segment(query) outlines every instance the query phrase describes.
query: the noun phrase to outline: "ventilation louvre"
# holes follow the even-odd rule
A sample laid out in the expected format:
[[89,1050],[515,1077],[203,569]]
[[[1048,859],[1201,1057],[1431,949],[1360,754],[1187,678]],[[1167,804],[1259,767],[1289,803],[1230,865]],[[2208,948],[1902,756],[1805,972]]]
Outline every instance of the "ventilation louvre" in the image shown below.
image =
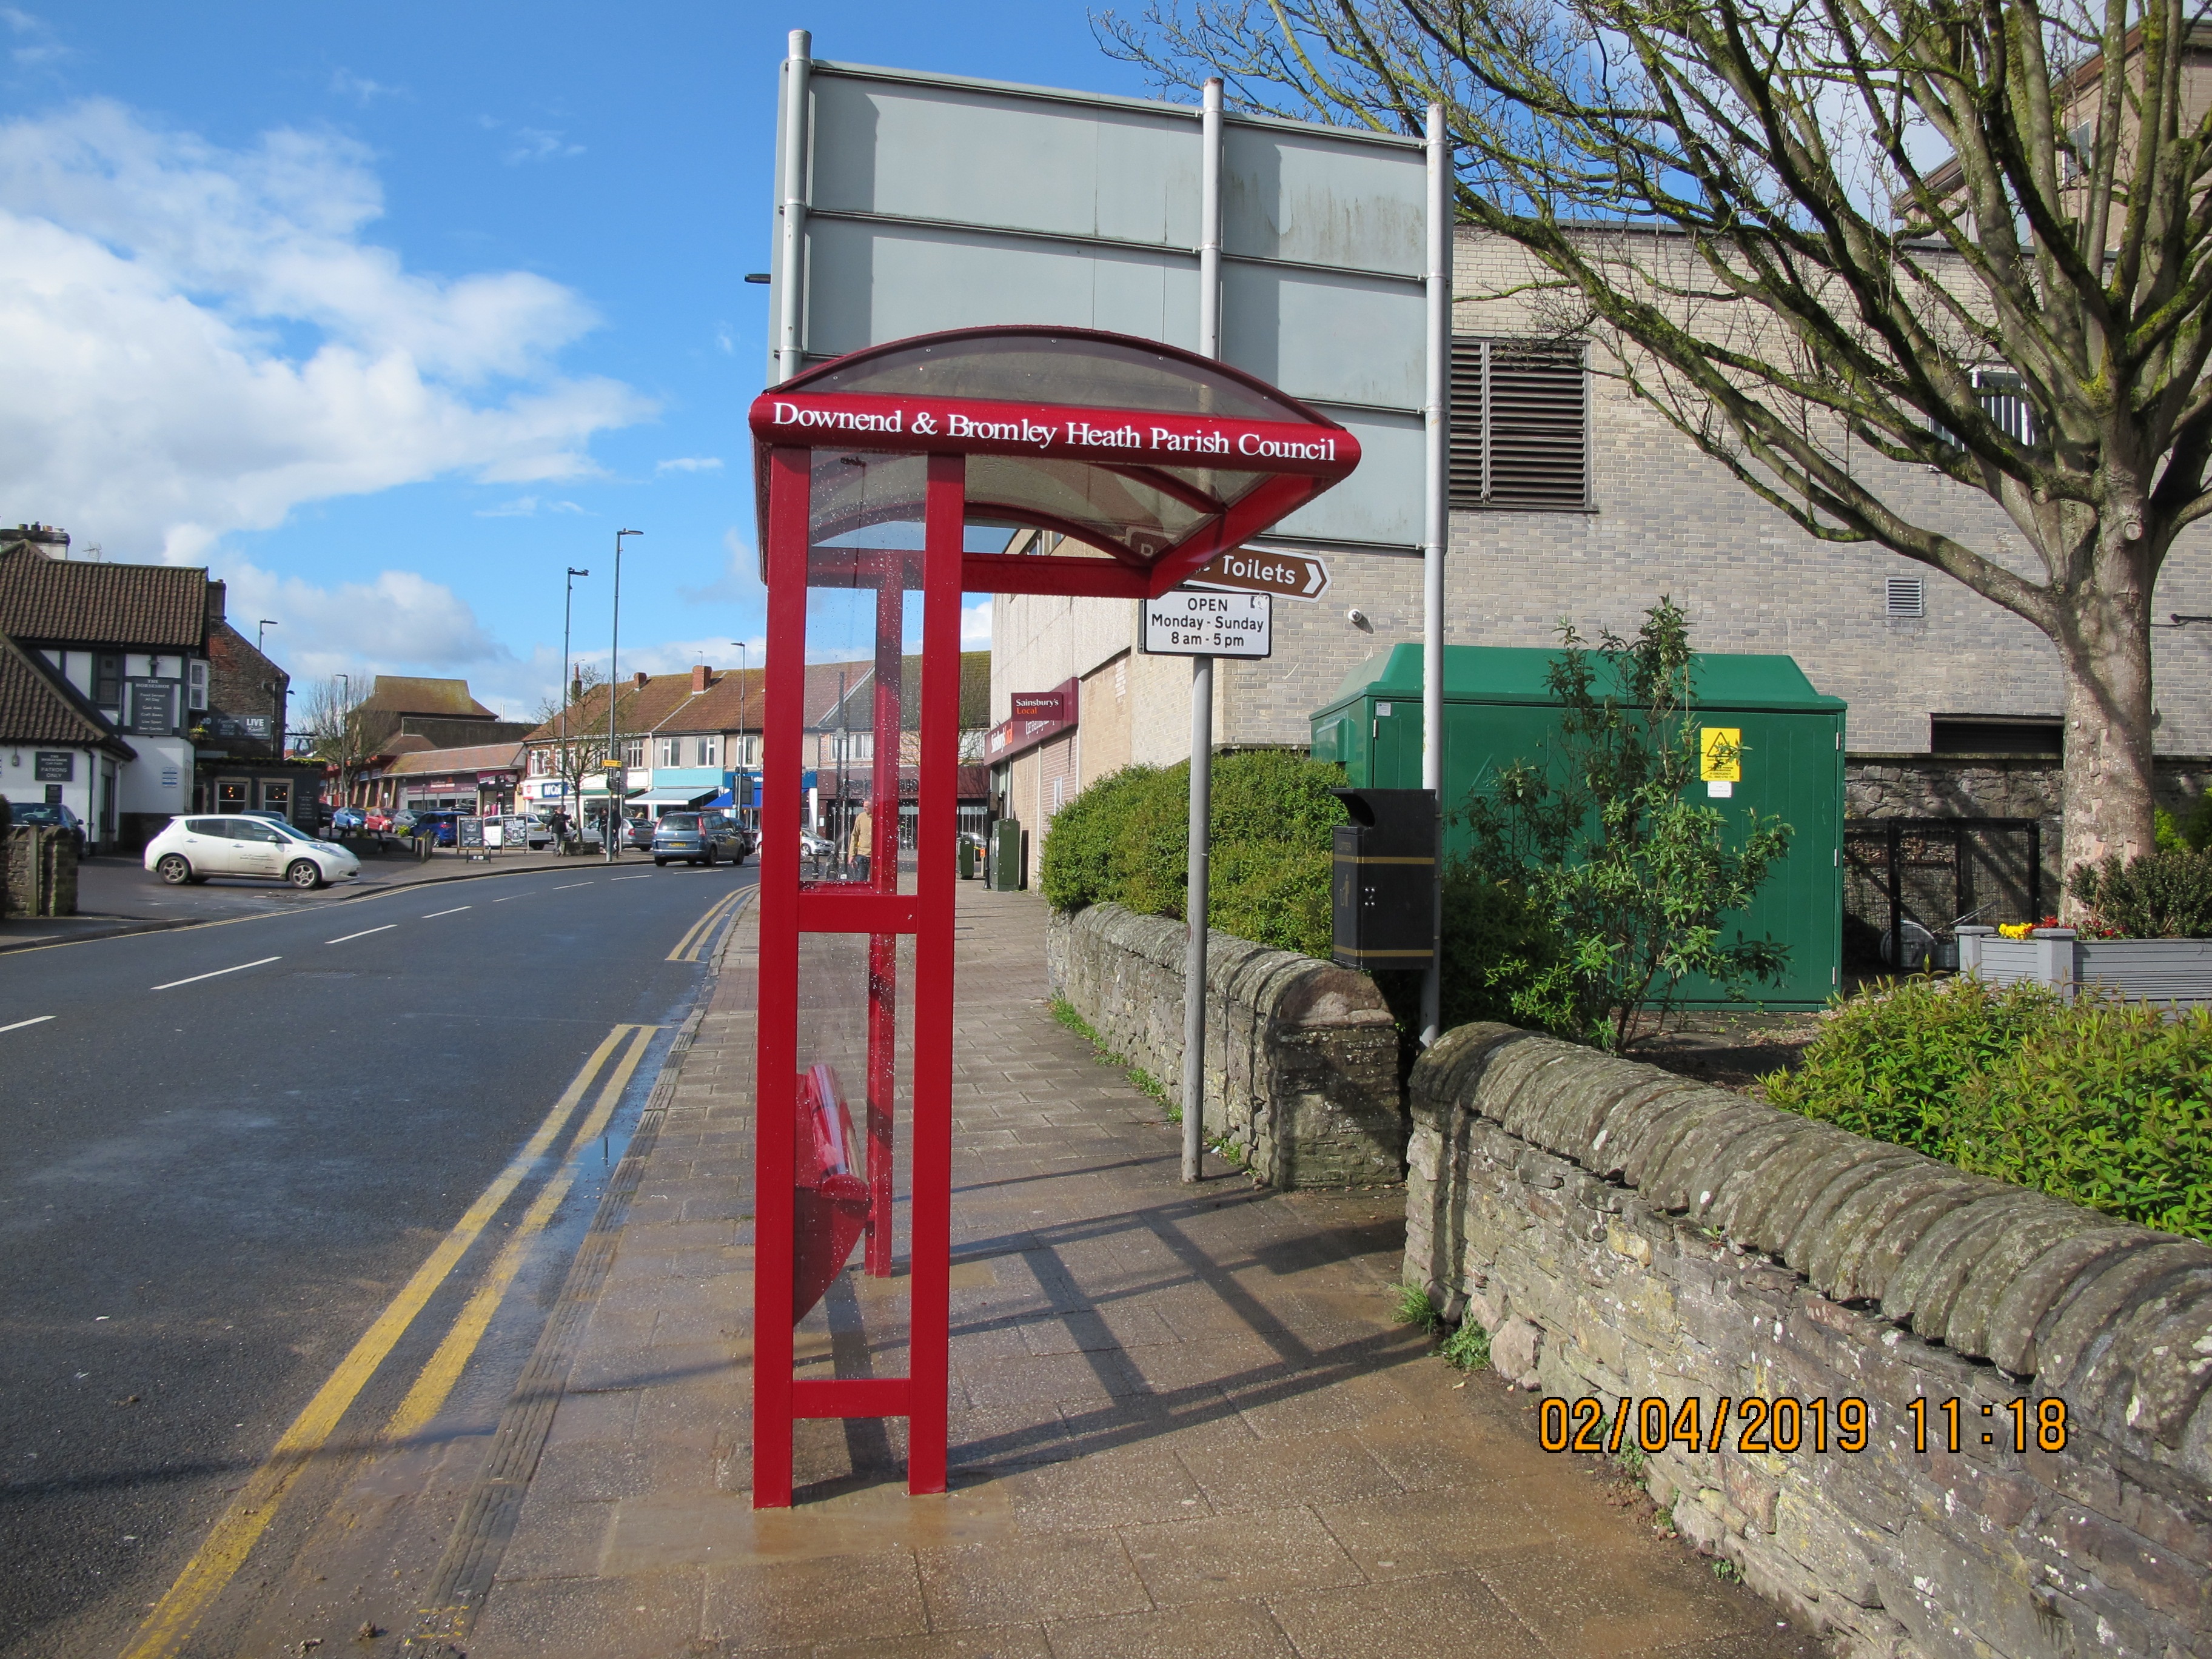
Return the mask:
[[1450,367],[1449,498],[1452,507],[1581,511],[1589,505],[1587,380],[1581,346],[1571,343],[1455,337]]
[[1918,618],[1925,616],[1925,579],[1919,576],[1891,576],[1886,579],[1886,616],[1889,618]]

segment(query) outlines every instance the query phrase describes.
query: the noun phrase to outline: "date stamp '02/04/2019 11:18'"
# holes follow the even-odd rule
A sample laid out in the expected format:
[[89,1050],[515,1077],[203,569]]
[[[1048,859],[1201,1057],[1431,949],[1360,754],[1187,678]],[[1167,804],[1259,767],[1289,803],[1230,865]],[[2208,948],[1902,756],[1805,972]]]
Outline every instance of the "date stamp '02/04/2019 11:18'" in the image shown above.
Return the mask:
[[[1856,1396],[1801,1400],[1791,1396],[1718,1398],[1709,1413],[1698,1396],[1678,1402],[1660,1397],[1622,1398],[1610,1409],[1598,1398],[1549,1396],[1539,1407],[1539,1443],[1546,1452],[1618,1453],[1629,1447],[1653,1455],[1678,1443],[1693,1450],[1717,1451],[1734,1436],[1734,1449],[1741,1453],[1863,1453],[1877,1425],[1867,1401]],[[1930,1443],[1954,1454],[1978,1433],[1980,1445],[2025,1453],[2032,1449],[2057,1453],[2066,1445],[2068,1408],[2063,1399],[2053,1396],[1978,1407],[1986,1425],[1977,1431],[1970,1417],[1962,1429],[1960,1400],[1915,1398],[1905,1405],[1916,1452],[1927,1452]]]

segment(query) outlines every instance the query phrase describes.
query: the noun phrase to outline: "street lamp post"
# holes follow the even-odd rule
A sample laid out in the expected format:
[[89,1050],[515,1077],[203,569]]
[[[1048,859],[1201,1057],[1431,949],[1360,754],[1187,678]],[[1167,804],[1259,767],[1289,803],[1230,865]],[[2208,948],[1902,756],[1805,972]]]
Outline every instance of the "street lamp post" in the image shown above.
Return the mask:
[[570,700],[569,664],[574,579],[590,575],[588,569],[568,566],[564,595],[563,653],[559,696],[559,740],[556,754],[556,776],[562,785],[563,794],[560,807],[565,817],[572,811],[580,817],[581,811],[581,767],[577,768],[577,799],[573,801],[566,799],[569,761],[573,758],[567,740],[566,719]]
[[744,776],[746,746],[744,743],[746,711],[749,701],[746,678],[749,647],[744,641],[733,641],[740,654],[740,685],[736,756],[732,758],[735,775]]
[[[643,532],[623,528],[616,532],[614,583],[611,636],[609,720],[609,738],[606,769],[603,774],[607,793],[607,805],[603,828],[605,860],[613,862],[618,856],[617,836],[620,828],[616,806],[614,782],[617,761],[617,706],[620,575],[623,539]],[[626,781],[628,767],[624,763],[621,774]]]
[[265,631],[268,627],[280,624],[276,619],[259,619],[258,623],[256,645],[257,653],[264,654]]
[[338,781],[337,796],[340,805],[349,805],[347,758],[349,754],[350,690],[350,675],[342,672],[333,675],[343,686],[337,711],[337,729],[331,737],[337,753]]

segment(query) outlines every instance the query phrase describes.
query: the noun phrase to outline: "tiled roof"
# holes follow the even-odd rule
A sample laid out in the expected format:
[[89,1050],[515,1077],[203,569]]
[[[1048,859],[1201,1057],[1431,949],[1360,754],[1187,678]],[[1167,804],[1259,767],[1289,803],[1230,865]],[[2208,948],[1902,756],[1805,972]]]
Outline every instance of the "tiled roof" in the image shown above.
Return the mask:
[[79,647],[154,647],[182,653],[199,651],[208,629],[209,585],[205,568],[50,559],[31,544],[19,544],[0,550],[0,631],[18,640]]
[[[666,735],[760,730],[765,710],[765,671],[715,670],[714,682],[705,691],[694,693],[691,672],[652,676],[641,689],[632,679],[623,682],[618,717],[623,735]],[[807,664],[804,695],[805,718],[810,729],[836,723],[841,695],[853,707],[855,726],[867,724],[863,692],[872,680],[872,660]],[[988,726],[989,652],[962,653],[961,725],[963,730]],[[605,730],[608,708],[604,688],[594,688],[568,714],[571,738]],[[921,659],[916,655],[902,658],[906,726],[914,730],[919,711],[915,696]],[[548,742],[558,737],[558,721],[550,721],[529,733],[526,742]]]
[[0,636],[0,743],[102,747],[123,758],[135,758],[135,751],[117,735],[112,726],[36,653]]
[[473,698],[465,679],[391,676],[376,675],[371,694],[361,706],[363,712],[495,719],[495,713]]
[[520,745],[513,742],[468,747],[424,750],[400,755],[386,769],[386,775],[401,775],[520,769],[523,752]]

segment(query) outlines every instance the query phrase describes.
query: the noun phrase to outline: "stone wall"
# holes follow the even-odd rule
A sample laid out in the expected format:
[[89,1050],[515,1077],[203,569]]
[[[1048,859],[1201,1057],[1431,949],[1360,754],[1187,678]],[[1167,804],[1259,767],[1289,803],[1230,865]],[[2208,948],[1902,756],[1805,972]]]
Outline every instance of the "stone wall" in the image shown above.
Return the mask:
[[23,916],[65,916],[77,914],[77,861],[74,842],[58,830],[23,824],[4,833],[5,878],[4,905],[0,905],[0,914]]
[[[1652,1455],[1648,1484],[1687,1538],[1738,1565],[1750,1583],[1865,1655],[2024,1659],[2091,1653],[2205,1659],[2212,1647],[2212,1251],[1646,1067],[1492,1024],[1458,1028],[1420,1059],[1412,1077],[1407,1278],[1492,1333],[1493,1362],[1512,1381],[1552,1395],[1604,1401],[1607,1432],[1619,1401],[1699,1399],[1705,1441]],[[1865,1401],[1869,1430],[1863,1452],[1739,1453],[1740,1419],[1718,1451],[1707,1450],[1717,1401],[1753,1397]],[[2052,1396],[2067,1402],[2065,1449],[2035,1449],[2036,1403]],[[2014,1450],[2010,1401],[2028,1400],[2030,1450]],[[1929,1451],[1916,1451],[1908,1401],[1926,1400]],[[1941,1401],[1958,1399],[1961,1449],[1948,1451]]]
[[[1279,1188],[1395,1182],[1402,1174],[1407,1126],[1398,1071],[1398,1039],[1392,1017],[1370,976],[1314,958],[1267,948],[1214,930],[1209,939],[1206,1102],[1207,1137],[1224,1136],[1255,1176]],[[1172,1094],[1180,1089],[1183,1054],[1185,926],[1108,903],[1051,917],[1048,952],[1052,989],[1077,1010],[1112,1050],[1158,1079]]]

